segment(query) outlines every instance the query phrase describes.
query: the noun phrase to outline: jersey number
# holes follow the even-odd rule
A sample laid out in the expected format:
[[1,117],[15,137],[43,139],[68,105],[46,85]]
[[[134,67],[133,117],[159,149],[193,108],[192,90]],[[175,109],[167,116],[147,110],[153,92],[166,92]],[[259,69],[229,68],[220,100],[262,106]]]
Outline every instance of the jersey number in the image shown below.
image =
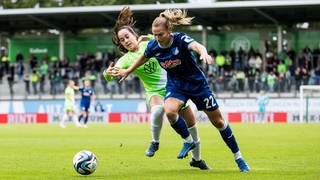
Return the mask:
[[206,108],[209,109],[215,106],[216,106],[216,104],[213,99],[214,99],[212,95],[210,95],[209,98],[205,98],[204,101],[206,104]]

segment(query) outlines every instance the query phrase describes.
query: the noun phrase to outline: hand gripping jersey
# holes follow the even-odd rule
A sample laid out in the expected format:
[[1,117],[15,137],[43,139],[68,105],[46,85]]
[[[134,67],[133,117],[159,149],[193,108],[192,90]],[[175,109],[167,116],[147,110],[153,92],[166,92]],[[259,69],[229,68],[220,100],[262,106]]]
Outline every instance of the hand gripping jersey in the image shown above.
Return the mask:
[[[166,72],[161,68],[159,64],[155,58],[150,58],[149,61],[142,65],[137,68],[134,72],[136,74],[143,84],[146,91],[146,97],[148,103],[150,97],[155,94],[162,96],[164,96],[165,92],[166,80]],[[129,51],[119,59],[115,65],[115,67],[120,67],[118,68],[126,69],[130,67],[138,58],[138,57],[142,55],[147,47],[148,41],[144,41],[139,44],[139,50],[136,52],[131,52]],[[105,74],[104,75],[105,79],[108,81],[115,79],[111,77]]]
[[189,49],[189,46],[194,40],[184,33],[172,33],[173,38],[168,47],[164,48],[160,46],[156,40],[151,40],[148,45],[145,51],[144,55],[148,58],[155,57],[158,61],[162,68],[164,68],[167,72],[167,82],[168,86],[173,86],[181,91],[188,92],[192,92],[197,91],[208,84],[206,79],[203,73],[197,65],[195,57]]

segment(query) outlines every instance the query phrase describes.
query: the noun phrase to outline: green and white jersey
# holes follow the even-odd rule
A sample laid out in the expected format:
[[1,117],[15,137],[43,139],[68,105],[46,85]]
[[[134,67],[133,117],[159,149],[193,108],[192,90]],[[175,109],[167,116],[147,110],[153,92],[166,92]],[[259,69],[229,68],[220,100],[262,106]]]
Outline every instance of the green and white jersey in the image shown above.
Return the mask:
[[65,90],[65,105],[67,106],[76,104],[75,103],[75,96],[74,89],[69,87],[68,86]]
[[[158,62],[155,58],[150,58],[146,63],[138,67],[134,72],[140,79],[142,82],[146,91],[147,95],[147,102],[149,99],[148,94],[152,93],[153,94],[152,92],[159,92],[162,97],[163,97],[165,93],[166,79],[166,71],[162,69]],[[124,69],[126,69],[130,67],[144,52],[148,44],[148,41],[144,41],[139,44],[139,50],[136,52],[128,52],[118,60],[115,66]],[[109,76],[105,73],[103,74],[106,80],[109,81],[113,80],[114,78]]]

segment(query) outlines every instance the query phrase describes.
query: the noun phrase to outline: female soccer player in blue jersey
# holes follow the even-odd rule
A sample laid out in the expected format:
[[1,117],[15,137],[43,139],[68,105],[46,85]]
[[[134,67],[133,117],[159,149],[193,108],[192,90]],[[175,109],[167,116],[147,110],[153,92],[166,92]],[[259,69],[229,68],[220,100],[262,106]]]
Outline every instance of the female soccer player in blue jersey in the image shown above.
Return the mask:
[[[141,68],[137,68],[134,72],[141,80],[146,90],[146,100],[151,112],[150,115],[150,120],[152,136],[152,141],[149,147],[146,151],[146,156],[153,157],[159,147],[161,128],[162,128],[164,111],[163,105],[165,93],[166,79],[166,72],[161,68],[156,59],[151,58],[149,62],[144,64]],[[124,7],[120,13],[113,29],[113,42],[124,55],[119,59],[113,68],[112,64],[102,73],[107,81],[114,80],[113,75],[113,71],[115,71],[119,68],[127,68],[131,66],[139,56],[143,54],[149,41],[143,41],[139,43],[139,38],[133,28],[134,22],[130,8]],[[192,160],[190,161],[190,165],[205,170],[210,169],[201,158],[200,153],[200,140],[194,115],[190,107],[187,106],[178,112],[185,118],[186,122],[180,122],[172,125],[175,128],[183,129],[186,131],[178,130],[178,133],[183,137],[187,137],[188,129],[187,131],[186,123],[188,124],[189,130],[193,140],[195,141],[195,146],[192,152]],[[178,159],[186,156],[188,151],[184,150],[182,154],[179,154]],[[185,134],[181,134],[182,131]]]
[[122,76],[121,82],[122,81],[139,66],[147,62],[150,58],[155,57],[163,68],[167,71],[167,80],[165,102],[165,114],[170,121],[181,121],[182,117],[178,113],[180,108],[184,106],[189,98],[193,101],[199,110],[203,110],[207,115],[211,122],[219,131],[223,139],[234,155],[235,160],[241,172],[249,172],[249,168],[241,154],[236,140],[228,123],[223,119],[216,100],[213,93],[210,88],[204,74],[197,65],[195,58],[192,53],[192,51],[200,55],[200,59],[209,64],[213,62],[212,58],[207,52],[206,48],[184,33],[173,32],[173,25],[190,25],[193,18],[187,17],[186,11],[184,11],[177,9],[172,10],[166,10],[159,15],[152,23],[152,32],[155,38],[156,39],[149,42],[144,54],[141,55],[134,64],[127,69],[122,69],[115,73]]
[[81,99],[80,104],[81,114],[79,117],[79,124],[81,121],[83,117],[84,119],[84,123],[83,127],[86,128],[87,128],[88,117],[89,115],[90,104],[93,103],[94,99],[95,99],[94,90],[91,86],[90,82],[89,80],[85,80],[84,83],[84,87],[80,88],[81,87],[74,86],[74,89],[79,90],[81,93]]

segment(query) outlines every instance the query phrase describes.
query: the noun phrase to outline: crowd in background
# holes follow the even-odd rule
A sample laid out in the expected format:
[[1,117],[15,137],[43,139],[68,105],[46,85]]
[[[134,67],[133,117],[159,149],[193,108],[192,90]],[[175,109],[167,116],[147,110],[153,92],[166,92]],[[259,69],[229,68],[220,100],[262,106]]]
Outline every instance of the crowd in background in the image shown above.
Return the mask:
[[320,61],[319,57],[320,51],[319,47],[313,50],[306,46],[306,47],[298,52],[296,52],[292,49],[287,51],[283,50],[278,54],[268,50],[264,55],[250,47],[247,53],[240,48],[237,52],[233,50],[228,51],[216,52],[213,48],[209,53],[215,58],[215,62],[213,65],[209,65],[206,69],[208,79],[213,89],[217,92],[229,90],[235,92],[242,92],[247,91],[251,92],[263,90],[270,92],[284,92],[299,91],[300,85],[320,85]]
[[[298,91],[300,85],[320,85],[320,58],[319,60],[320,49],[318,48],[312,50],[307,46],[298,52],[291,49],[287,51],[284,50],[279,53],[275,53],[268,51],[263,54],[251,48],[246,52],[240,48],[238,51],[233,50],[217,52],[214,48],[209,51],[210,55],[214,57],[215,62],[211,65],[207,65],[198,60],[199,65],[206,74],[208,81],[212,88],[217,93],[226,91],[239,92],[257,92],[263,89],[268,92],[289,92]],[[75,60],[71,61],[67,58],[61,59],[55,56],[50,57],[48,56],[38,57],[32,54],[25,58],[21,53],[16,54],[15,64],[10,64],[8,56],[4,55],[1,57],[0,70],[0,83],[8,83],[11,95],[15,94],[14,84],[24,82],[25,94],[50,94],[52,95],[63,94],[65,87],[70,79],[74,80],[76,84],[82,86],[81,81],[85,79],[90,79],[92,86],[96,89],[96,93],[112,94],[135,93],[142,93],[143,89],[139,80],[136,76],[132,75],[123,83],[119,84],[117,81],[107,82],[103,79],[102,72],[111,62],[116,62],[119,58],[115,51],[109,52],[108,51],[102,52],[99,51],[93,54],[91,53],[78,53]]]

